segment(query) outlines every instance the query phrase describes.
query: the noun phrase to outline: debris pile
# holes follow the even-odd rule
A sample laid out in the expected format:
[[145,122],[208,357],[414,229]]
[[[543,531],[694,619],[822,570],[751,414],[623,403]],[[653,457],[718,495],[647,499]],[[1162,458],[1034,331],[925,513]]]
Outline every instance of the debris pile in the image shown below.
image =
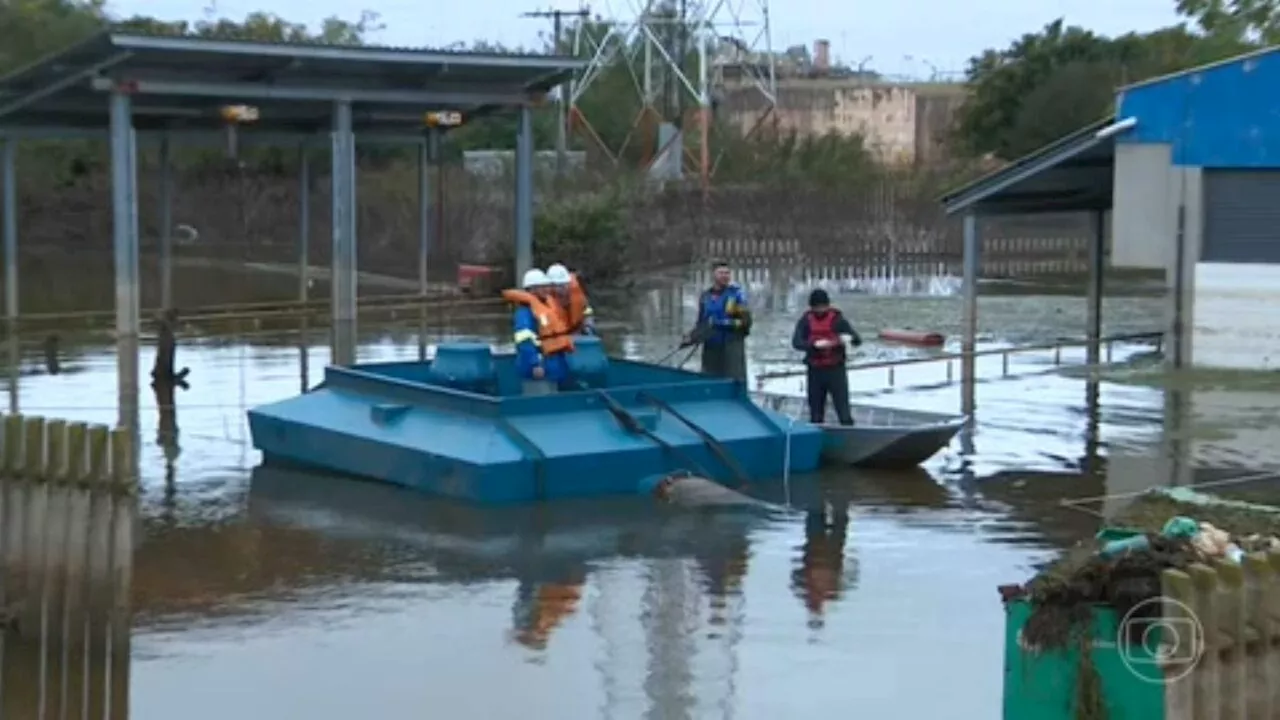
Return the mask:
[[1280,508],[1224,500],[1183,489],[1154,491],[1137,499],[1118,520],[1119,527],[1106,528],[1092,541],[1078,546],[1023,586],[1005,586],[999,590],[1006,601],[1019,598],[1029,600],[1033,610],[1023,631],[1024,646],[1040,651],[1065,648],[1074,642],[1087,642],[1092,628],[1092,609],[1097,606],[1110,607],[1121,617],[1145,601],[1161,596],[1161,573],[1168,568],[1181,569],[1193,563],[1223,560],[1239,562],[1245,554],[1280,549]]
[[[1167,569],[1182,569],[1194,563],[1224,560],[1239,562],[1248,553],[1280,550],[1280,508],[1222,499],[1181,488],[1156,490],[1138,498],[1115,521],[1116,525],[1102,530],[1095,538],[1076,547],[1024,585],[1001,586],[1000,593],[1006,602],[1018,599],[1028,600],[1032,610],[1021,632],[1021,646],[1033,653],[1076,648],[1079,663],[1074,702],[1076,718],[1098,720],[1107,717],[1101,677],[1093,663],[1094,608],[1109,607],[1120,617],[1160,613],[1161,604],[1145,602],[1162,595],[1162,573]],[[1141,634],[1143,623],[1131,623],[1127,629]],[[1141,644],[1142,638],[1129,638],[1130,643]]]

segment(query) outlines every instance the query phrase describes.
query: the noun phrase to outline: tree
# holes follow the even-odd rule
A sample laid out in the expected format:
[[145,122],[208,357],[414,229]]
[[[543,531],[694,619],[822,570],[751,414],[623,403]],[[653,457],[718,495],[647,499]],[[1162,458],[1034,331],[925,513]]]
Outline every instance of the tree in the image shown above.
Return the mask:
[[1229,39],[1239,43],[1271,45],[1280,40],[1280,4],[1273,0],[1178,0],[1177,7],[1179,14],[1195,22],[1206,35]]
[[[1012,159],[1034,149],[1029,140],[1014,135],[1026,98],[1047,82],[1050,77],[1069,65],[1092,66],[1113,61],[1111,41],[1079,27],[1065,27],[1061,19],[1050,23],[1039,33],[1026,34],[1004,50],[989,50],[971,60],[966,72],[971,94],[960,110],[957,119],[957,140],[964,150],[976,155],[991,153],[1006,159]],[[1075,119],[1062,120],[1050,117],[1043,119],[1053,125],[1043,128],[1043,133],[1059,136],[1077,128],[1069,123]],[[1081,108],[1079,113],[1099,117],[1106,109],[1093,98],[1079,98],[1092,101],[1092,105]]]
[[1058,19],[1037,33],[1025,35],[1003,50],[988,50],[971,60],[966,74],[971,94],[959,112],[954,134],[958,147],[972,155],[992,155],[1010,161],[1111,112],[1116,87],[1228,57],[1250,49],[1249,42],[1237,35],[1193,32],[1182,24],[1143,34],[1131,33],[1115,38],[1102,37],[1080,27],[1066,27]]

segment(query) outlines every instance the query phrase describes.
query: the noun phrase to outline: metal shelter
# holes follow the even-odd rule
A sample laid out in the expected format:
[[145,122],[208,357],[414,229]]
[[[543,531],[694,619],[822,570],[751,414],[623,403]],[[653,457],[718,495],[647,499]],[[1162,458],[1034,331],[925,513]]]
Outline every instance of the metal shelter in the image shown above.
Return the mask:
[[978,285],[981,263],[981,239],[979,221],[983,216],[1000,215],[1087,212],[1093,216],[1094,237],[1090,247],[1087,330],[1089,364],[1098,363],[1106,232],[1106,214],[1112,207],[1116,136],[1133,126],[1134,120],[1117,121],[1113,116],[1085,127],[1018,160],[1007,166],[948,193],[941,200],[947,215],[963,214],[963,284],[964,300],[962,350],[963,412],[971,416],[975,409],[974,394]]
[[[515,158],[515,241],[518,272],[532,266],[532,108],[584,63],[559,56],[487,54],[396,48],[215,40],[192,37],[135,35],[107,31],[0,79],[0,177],[3,181],[3,251],[6,286],[5,311],[11,329],[18,323],[17,221],[15,143],[22,139],[105,138],[110,144],[117,337],[121,398],[136,397],[140,304],[136,153],[139,140],[159,142],[161,159],[162,303],[169,307],[171,246],[169,144],[219,141],[233,122],[244,142],[312,146],[328,141],[332,154],[332,275],[333,363],[351,364],[355,355],[357,295],[357,250],[355,142],[366,141],[412,145],[418,147],[420,288],[426,294],[427,254],[435,225],[428,187],[428,163],[438,160],[439,138],[458,117],[469,119],[509,108],[519,111]],[[302,176],[300,295],[306,300],[309,173],[304,161]],[[122,407],[122,425],[130,421]]]

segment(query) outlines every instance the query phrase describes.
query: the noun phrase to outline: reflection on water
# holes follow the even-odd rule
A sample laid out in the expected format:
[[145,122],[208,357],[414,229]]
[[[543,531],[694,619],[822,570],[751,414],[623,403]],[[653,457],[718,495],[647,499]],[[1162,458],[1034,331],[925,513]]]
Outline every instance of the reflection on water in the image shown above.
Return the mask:
[[[142,392],[140,536],[133,559],[132,718],[412,717],[425,714],[503,718],[779,718],[844,709],[869,717],[992,717],[1001,705],[1003,615],[993,588],[1023,578],[1060,548],[1097,529],[1099,518],[1061,507],[1062,498],[1103,496],[1112,490],[1107,456],[1161,453],[1164,394],[1155,388],[1059,372],[987,383],[978,387],[979,418],[972,433],[914,473],[830,472],[792,480],[789,517],[776,518],[694,513],[631,498],[487,510],[409,495],[391,488],[257,465],[244,428],[245,408],[295,394],[311,385],[329,357],[323,331],[306,329],[290,337],[251,342],[187,342],[180,351],[191,372],[190,390]],[[69,340],[61,350],[61,373],[24,373],[17,378],[23,410],[98,422],[116,421],[114,351]],[[1043,341],[1083,333],[1082,297],[984,297],[986,343]],[[655,358],[669,351],[689,320],[689,292],[666,290],[642,303],[608,341],[631,356]],[[960,321],[955,298],[847,294],[836,300],[866,328],[916,326],[952,333]],[[787,342],[794,319],[791,297],[809,289],[777,283],[775,312],[762,312],[751,340],[753,369],[795,362]],[[4,705],[38,696],[40,653],[5,642]],[[414,328],[368,328],[359,355],[365,361],[416,358],[421,340]],[[1110,298],[1108,333],[1148,329],[1160,321],[1159,303],[1146,298]],[[958,409],[959,387],[951,385],[884,395],[875,401],[909,410]],[[891,358],[926,352],[871,342],[859,358]],[[502,343],[505,327],[462,329]],[[766,500],[785,501],[780,485],[755,489]],[[1035,358],[1013,358],[1014,369],[1044,369]],[[37,706],[23,705],[5,717],[36,717]]]
[[0,716],[37,720],[87,717],[117,719],[130,718],[129,703],[131,640],[130,593],[136,500],[98,483],[82,486],[8,479],[0,481],[0,512],[3,518],[0,614],[6,620],[0,640]]

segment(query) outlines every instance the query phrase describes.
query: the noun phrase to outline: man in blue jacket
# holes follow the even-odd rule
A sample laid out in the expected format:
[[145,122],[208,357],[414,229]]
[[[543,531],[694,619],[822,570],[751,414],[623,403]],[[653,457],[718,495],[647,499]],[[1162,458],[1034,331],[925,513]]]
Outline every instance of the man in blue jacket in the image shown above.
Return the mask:
[[752,320],[745,290],[731,281],[730,269],[726,262],[718,261],[713,264],[713,285],[700,295],[696,325],[683,339],[684,346],[702,343],[701,369],[704,374],[746,382],[747,377],[746,366],[745,340],[751,330]]
[[831,397],[837,417],[841,425],[852,425],[845,346],[856,347],[862,343],[859,335],[839,310],[831,307],[828,293],[820,288],[812,291],[809,300],[810,309],[798,321],[793,332],[792,347],[805,353],[807,395],[811,423],[826,423],[826,397]]

